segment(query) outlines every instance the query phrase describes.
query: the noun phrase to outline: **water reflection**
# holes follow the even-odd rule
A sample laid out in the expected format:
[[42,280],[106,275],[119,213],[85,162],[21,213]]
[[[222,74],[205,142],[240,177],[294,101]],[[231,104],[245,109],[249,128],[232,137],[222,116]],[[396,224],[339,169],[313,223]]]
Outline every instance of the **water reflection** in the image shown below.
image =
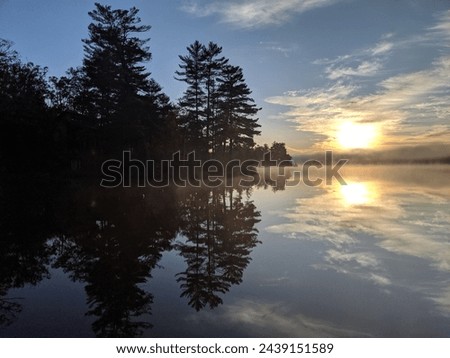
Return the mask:
[[35,182],[33,186],[23,185],[12,180],[2,183],[2,199],[0,229],[1,250],[0,293],[0,326],[13,325],[24,305],[33,303],[9,294],[11,290],[33,285],[50,278],[52,270],[63,270],[71,280],[84,285],[87,307],[86,316],[90,319],[93,333],[100,337],[130,337],[139,336],[152,327],[151,317],[154,295],[151,291],[152,275],[164,253],[175,250],[184,259],[186,268],[172,278],[180,284],[180,296],[188,298],[188,304],[198,311],[205,307],[214,308],[223,303],[223,294],[242,282],[243,272],[249,263],[251,250],[258,244],[256,225],[259,221],[259,213],[250,198],[251,188],[179,188],[171,187],[162,189],[140,188],[102,189],[81,181]]
[[101,191],[84,189],[69,206],[71,210],[70,216],[77,219],[69,221],[62,235],[55,239],[54,244],[57,249],[57,256],[53,267],[59,267],[69,274],[71,280],[84,282],[89,310],[86,314],[95,317],[92,328],[96,335],[102,337],[127,337],[140,335],[151,326],[149,320],[153,295],[142,286],[152,278],[152,271],[156,266],[164,251],[170,250],[178,228],[176,202],[173,193],[165,191],[154,191],[143,193],[134,189],[124,190]]
[[[286,186],[285,178],[250,187],[136,189],[132,188],[100,190],[97,186],[81,181],[36,179],[33,186],[5,176],[0,177],[0,242],[0,334],[22,336],[38,335],[39,328],[27,312],[35,310],[37,295],[27,295],[27,287],[50,282],[47,294],[52,295],[70,280],[75,281],[84,297],[77,301],[77,311],[87,315],[81,322],[88,325],[90,333],[100,337],[165,336],[197,336],[299,336],[367,336],[448,335],[450,308],[450,251],[448,247],[450,188],[448,168],[429,167],[419,170],[403,168],[393,174],[391,168],[356,168],[344,174],[348,184],[318,187]],[[60,318],[63,322],[73,309],[67,306]],[[46,335],[63,335],[55,330],[47,330]],[[68,289],[62,297],[70,304]]]
[[348,183],[345,185],[340,185],[340,192],[343,198],[344,204],[351,205],[366,205],[372,202],[374,198],[374,188],[369,186],[367,183]]
[[54,224],[53,208],[56,204],[55,191],[57,187],[37,179],[34,186],[27,185],[16,178],[12,178],[2,175],[0,181],[0,195],[2,202],[0,206],[0,311],[0,325],[10,325],[17,319],[17,315],[22,311],[23,298],[9,295],[10,290],[24,287],[26,285],[35,285],[49,276],[48,267],[52,251],[47,239],[54,234]]
[[345,176],[348,185],[340,186],[337,182],[332,186],[306,189],[298,193],[295,207],[287,209],[279,215],[287,221],[267,227],[269,232],[282,234],[286,237],[317,242],[324,244],[324,255],[313,265],[317,270],[331,270],[355,279],[367,281],[385,290],[394,290],[400,287],[406,287],[413,292],[419,292],[432,302],[438,302],[437,309],[450,315],[450,304],[448,292],[450,267],[450,251],[448,247],[448,233],[450,229],[450,186],[448,180],[448,168],[444,167],[406,167],[365,168],[349,168]]
[[256,224],[260,215],[252,201],[243,201],[243,189],[227,189],[223,188],[210,190],[189,190],[185,192],[181,201],[182,233],[185,240],[178,242],[176,246],[187,265],[186,270],[178,274],[178,281],[182,290],[181,296],[189,298],[189,305],[198,311],[206,306],[214,308],[223,302],[219,294],[225,294],[232,285],[241,283],[243,272],[249,263],[251,250],[258,244]]

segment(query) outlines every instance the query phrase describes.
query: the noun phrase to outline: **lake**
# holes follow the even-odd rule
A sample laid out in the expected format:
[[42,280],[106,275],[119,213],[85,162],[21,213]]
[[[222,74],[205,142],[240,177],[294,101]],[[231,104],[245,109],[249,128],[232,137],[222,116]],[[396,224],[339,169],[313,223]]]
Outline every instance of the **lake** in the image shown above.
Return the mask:
[[264,185],[228,188],[142,188],[100,189],[96,186],[77,183],[49,184],[46,178],[34,181],[32,185],[15,181],[3,183],[0,234],[2,249],[0,256],[0,335],[4,337],[90,337],[94,336],[191,337],[450,337],[450,166],[419,166],[347,166],[342,174],[347,185],[334,184],[311,187],[302,184],[292,185],[292,179],[278,178]]

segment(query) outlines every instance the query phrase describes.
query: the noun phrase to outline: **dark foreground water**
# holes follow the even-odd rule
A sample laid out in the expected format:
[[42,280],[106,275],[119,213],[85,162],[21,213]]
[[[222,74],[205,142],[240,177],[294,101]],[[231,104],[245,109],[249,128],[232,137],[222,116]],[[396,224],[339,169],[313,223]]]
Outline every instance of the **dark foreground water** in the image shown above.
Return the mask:
[[59,186],[45,178],[28,183],[4,182],[1,189],[0,256],[0,337],[81,337],[104,336],[207,337],[367,337],[450,337],[450,166],[392,167],[348,167],[344,177],[348,185],[309,187],[303,185],[289,186],[289,182],[279,181],[265,186],[229,189],[187,188],[100,190],[96,185],[86,186],[76,182]]

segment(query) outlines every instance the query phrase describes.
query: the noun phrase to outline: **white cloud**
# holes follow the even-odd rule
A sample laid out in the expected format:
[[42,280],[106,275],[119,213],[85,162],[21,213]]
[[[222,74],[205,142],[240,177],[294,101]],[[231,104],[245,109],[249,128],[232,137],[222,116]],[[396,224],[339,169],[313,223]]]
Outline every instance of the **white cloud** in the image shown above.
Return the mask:
[[374,55],[378,55],[385,54],[389,52],[393,49],[394,45],[392,42],[383,41],[383,42],[378,43],[375,47],[370,50],[371,54]]
[[450,287],[449,289],[450,282],[446,284],[447,288],[443,288],[443,292],[437,295],[432,298],[441,308],[442,313],[446,314],[450,316]]
[[317,59],[313,61],[312,60],[312,64],[319,65],[330,65],[339,63],[352,58],[352,56],[348,54],[346,55],[338,56],[338,57],[333,59],[327,58]]
[[379,82],[377,91],[361,95],[361,87],[354,84],[350,84],[339,81],[346,76],[354,75],[367,76],[375,73],[379,65],[367,63],[357,68],[337,68],[327,71],[330,79],[340,79],[330,86],[301,91],[290,91],[281,96],[268,97],[267,103],[287,106],[291,108],[282,114],[284,118],[297,124],[299,130],[325,135],[329,138],[316,144],[315,149],[320,150],[331,147],[336,147],[336,130],[342,122],[347,121],[366,123],[379,123],[383,134],[380,144],[396,142],[413,145],[418,144],[427,136],[429,143],[446,141],[450,143],[450,125],[448,121],[450,109],[450,56],[444,56],[434,61],[428,69],[389,77]]
[[[371,47],[367,47],[362,49],[358,49],[353,52],[352,53],[338,56],[332,59],[326,58],[314,60],[311,64],[320,65],[328,65],[326,71],[339,67],[342,68],[346,67],[355,72],[354,75],[359,75],[360,71],[364,76],[364,73],[371,69],[370,75],[374,74],[375,70],[380,70],[382,59],[386,58],[394,48],[399,46],[399,42],[387,41],[387,40],[392,38],[395,34],[390,33],[381,36],[380,42]],[[349,64],[353,64],[352,68]],[[359,66],[354,65],[359,63]],[[360,70],[356,71],[358,67]],[[352,76],[352,73],[348,74]]]
[[237,27],[244,28],[262,27],[268,25],[279,25],[289,20],[293,14],[303,13],[312,9],[332,5],[339,0],[280,0],[276,1],[268,0],[247,0],[245,1],[226,1],[201,4],[197,1],[189,2],[183,5],[182,10],[197,16],[202,16],[219,15],[223,22],[231,24]]
[[[316,59],[313,64],[323,67],[323,77],[331,81],[320,88],[291,92],[267,98],[266,102],[290,107],[280,117],[297,124],[297,131],[312,133],[316,141],[309,150],[322,150],[337,147],[337,132],[341,123],[349,121],[376,124],[379,135],[377,144],[386,149],[395,146],[446,143],[450,143],[450,81],[450,55],[447,50],[450,37],[450,10],[438,15],[435,25],[427,28],[421,33],[413,34],[401,39],[394,33],[386,33],[373,45],[333,58]],[[427,64],[422,64],[422,69],[401,73],[394,67],[396,59],[393,55],[395,51],[408,50],[409,55],[412,49],[419,46],[424,49],[433,48],[439,56]],[[417,64],[412,58],[411,64],[416,68]],[[345,93],[344,89],[352,89]]]
[[332,80],[336,80],[343,77],[356,76],[363,77],[372,76],[376,74],[382,67],[381,63],[378,61],[364,61],[356,67],[335,67],[331,66],[326,69],[327,77]]
[[450,10],[440,14],[439,19],[435,26],[434,26],[430,28],[431,32],[442,37],[447,40],[449,40],[450,38]]
[[264,49],[280,53],[286,57],[290,57],[291,54],[297,51],[299,47],[298,46],[297,44],[288,45],[284,45],[278,42],[273,41],[269,41],[267,42],[261,41],[260,44]]

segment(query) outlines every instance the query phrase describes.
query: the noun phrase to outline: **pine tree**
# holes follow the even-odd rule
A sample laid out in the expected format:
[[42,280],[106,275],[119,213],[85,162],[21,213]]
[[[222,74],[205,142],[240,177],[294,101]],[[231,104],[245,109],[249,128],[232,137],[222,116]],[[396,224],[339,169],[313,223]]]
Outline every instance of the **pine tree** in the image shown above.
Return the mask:
[[150,26],[140,24],[141,20],[137,15],[139,10],[134,7],[128,10],[119,9],[114,10],[109,6],[105,6],[95,3],[96,8],[88,14],[95,20],[89,26],[89,37],[84,40],[85,57],[83,63],[82,70],[84,74],[84,87],[82,100],[85,110],[98,126],[105,127],[103,142],[108,144],[111,150],[117,153],[125,149],[136,150],[144,156],[151,155],[154,149],[152,145],[164,130],[164,118],[170,109],[169,99],[162,91],[160,86],[150,77],[150,73],[146,69],[145,64],[151,60],[151,53],[147,44],[149,38],[143,39],[138,36],[148,31]]
[[151,90],[150,74],[143,64],[151,60],[151,54],[147,45],[148,39],[142,39],[134,35],[147,32],[151,26],[139,25],[140,19],[137,15],[138,9],[134,7],[129,10],[112,10],[110,6],[106,6],[96,3],[96,8],[89,13],[94,22],[89,25],[89,38],[83,40],[85,53],[83,64],[83,69],[85,73],[86,86],[89,90],[91,98],[95,108],[94,117],[98,120],[100,125],[113,121],[114,115],[121,111],[135,96],[148,94]]
[[259,119],[254,117],[260,109],[255,105],[254,101],[250,96],[252,92],[248,87],[245,81],[242,70],[239,66],[226,65],[223,69],[221,76],[218,80],[220,84],[218,91],[218,103],[220,114],[219,122],[218,120],[215,131],[219,140],[219,144],[224,152],[228,152],[230,156],[233,156],[233,151],[237,149],[242,150],[247,150],[253,148],[255,144],[253,137],[260,134],[258,120]]
[[217,82],[223,67],[227,64],[228,60],[224,57],[219,57],[223,48],[212,42],[206,46],[196,41],[187,48],[189,54],[185,56],[179,56],[181,63],[179,66],[181,70],[176,72],[177,79],[187,83],[188,87],[184,95],[179,102],[182,119],[181,124],[185,131],[186,140],[193,142],[195,141],[197,149],[200,148],[207,152],[211,152],[214,148],[213,143],[214,137],[213,128],[213,124],[216,118],[217,106]]
[[[183,96],[179,101],[181,120],[180,124],[182,128],[185,142],[197,145],[204,142],[203,129],[205,121],[205,104],[206,100],[204,88],[205,58],[205,47],[198,41],[196,41],[187,48],[188,54],[184,56],[180,55],[181,64],[179,64],[180,70],[176,72],[176,79],[187,83],[188,87]],[[191,144],[191,148],[184,149],[193,149]],[[185,143],[185,148],[188,145]]]
[[213,130],[215,122],[217,118],[217,98],[218,100],[217,92],[218,84],[217,86],[218,79],[224,66],[229,62],[225,57],[217,57],[222,53],[222,48],[213,42],[209,42],[208,46],[204,48],[205,54],[205,64],[204,69],[206,100],[205,108],[206,124],[206,138],[208,149],[213,151],[214,147],[215,134]]

